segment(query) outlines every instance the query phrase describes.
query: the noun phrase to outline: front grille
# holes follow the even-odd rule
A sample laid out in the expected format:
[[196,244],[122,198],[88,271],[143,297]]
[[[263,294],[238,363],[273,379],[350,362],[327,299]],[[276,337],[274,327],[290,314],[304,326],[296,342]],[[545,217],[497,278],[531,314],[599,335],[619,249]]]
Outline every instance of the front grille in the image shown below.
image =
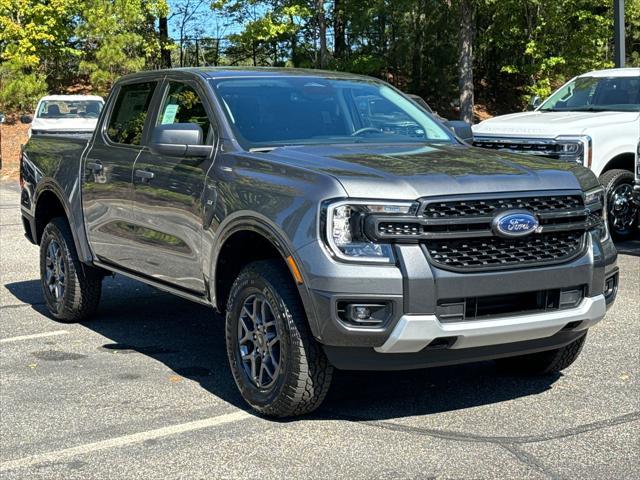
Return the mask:
[[546,234],[533,234],[527,237],[508,239],[495,236],[484,238],[474,238],[451,240],[434,240],[425,242],[425,246],[432,263],[453,269],[478,270],[506,267],[515,267],[535,265],[546,265],[570,260],[582,251],[583,231],[571,231]]
[[518,315],[575,308],[583,300],[586,287],[583,285],[574,287],[522,292],[487,296],[469,297],[437,300],[436,315],[441,323],[450,323],[479,320],[509,315]]
[[474,139],[473,146],[489,149],[507,151],[517,153],[526,153],[536,155],[540,155],[551,158],[558,159],[562,158],[562,146],[551,139],[519,139],[515,138],[511,139],[487,138],[479,137]]
[[[580,192],[544,192],[532,194],[479,195],[471,198],[467,196],[454,196],[422,199],[416,216],[399,216],[371,215],[364,221],[365,234],[374,241],[391,242],[418,243],[422,245],[431,263],[436,267],[462,272],[549,265],[569,261],[584,251],[586,231],[602,225],[602,206],[586,209]],[[535,214],[539,224],[535,232],[525,236],[507,238],[495,231],[492,222],[496,215],[509,210],[524,210]]]
[[558,195],[556,196],[545,196],[498,198],[429,202],[423,208],[423,215],[427,218],[441,218],[481,216],[493,215],[497,210],[516,209],[530,210],[535,213],[564,210],[581,209],[583,205],[582,197],[578,195]]

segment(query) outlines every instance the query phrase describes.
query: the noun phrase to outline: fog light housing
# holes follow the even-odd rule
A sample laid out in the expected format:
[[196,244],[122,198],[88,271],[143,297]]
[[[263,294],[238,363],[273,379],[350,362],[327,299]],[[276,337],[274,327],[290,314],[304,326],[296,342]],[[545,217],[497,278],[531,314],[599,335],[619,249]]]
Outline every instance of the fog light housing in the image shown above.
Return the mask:
[[345,301],[339,301],[337,305],[337,310],[338,316],[342,321],[350,326],[375,328],[384,326],[391,315],[392,308],[390,302],[374,302],[360,303]]
[[577,288],[575,289],[565,289],[561,290],[559,300],[559,309],[563,309],[574,308],[578,306],[582,300],[584,296],[584,288]]
[[605,280],[604,291],[604,295],[607,305],[611,304],[615,298],[617,294],[618,286],[618,273],[616,272],[615,274],[610,276]]

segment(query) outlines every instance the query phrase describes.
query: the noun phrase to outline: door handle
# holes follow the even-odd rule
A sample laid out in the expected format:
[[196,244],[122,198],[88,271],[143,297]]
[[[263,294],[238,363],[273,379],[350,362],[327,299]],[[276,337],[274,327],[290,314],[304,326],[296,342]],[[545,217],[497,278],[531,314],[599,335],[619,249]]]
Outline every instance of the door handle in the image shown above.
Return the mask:
[[103,170],[103,166],[100,161],[87,161],[86,166],[86,168],[90,170],[93,174],[97,174],[101,172]]
[[153,172],[146,170],[135,170],[135,175],[136,177],[141,179],[143,183],[152,180],[155,176]]

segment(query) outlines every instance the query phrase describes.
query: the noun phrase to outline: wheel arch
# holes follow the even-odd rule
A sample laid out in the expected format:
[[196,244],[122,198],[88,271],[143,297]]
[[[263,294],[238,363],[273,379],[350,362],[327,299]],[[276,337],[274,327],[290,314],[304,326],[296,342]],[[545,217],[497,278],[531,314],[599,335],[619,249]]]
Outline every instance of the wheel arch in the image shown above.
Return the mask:
[[[43,230],[49,221],[56,216],[63,216],[69,224],[77,254],[81,262],[90,264],[93,259],[88,243],[82,217],[83,213],[81,210],[79,215],[74,214],[73,206],[70,204],[67,196],[61,187],[52,179],[47,179],[42,181],[38,186],[33,197],[33,207],[34,239],[35,243],[39,245]],[[82,209],[81,204],[78,199],[74,204],[77,208]]]
[[[239,215],[222,227],[216,244],[213,249],[210,278],[210,296],[214,307],[220,312],[225,312],[229,292],[233,283],[242,268],[253,261],[271,258],[279,260],[290,273],[292,281],[296,286],[307,315],[312,332],[318,332],[316,317],[305,280],[305,276],[298,259],[293,248],[276,226],[272,225],[265,219],[251,215]],[[298,282],[290,264],[290,260],[294,263],[303,282]]]
[[620,169],[629,171],[633,173],[634,169],[635,155],[633,152],[625,152],[617,155],[610,159],[605,165],[600,174],[601,175],[608,171],[616,169]]

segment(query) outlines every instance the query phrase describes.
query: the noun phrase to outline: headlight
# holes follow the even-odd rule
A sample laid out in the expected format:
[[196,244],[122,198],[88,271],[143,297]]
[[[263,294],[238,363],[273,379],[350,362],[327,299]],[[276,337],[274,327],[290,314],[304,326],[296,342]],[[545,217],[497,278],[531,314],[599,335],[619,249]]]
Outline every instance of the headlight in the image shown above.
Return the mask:
[[592,161],[592,142],[591,137],[584,135],[582,136],[559,136],[555,138],[557,149],[557,153],[560,160],[571,161],[582,164],[587,167],[591,167]]
[[606,240],[609,236],[607,221],[606,194],[604,187],[600,187],[584,193],[583,197],[585,206],[588,211],[588,216],[587,220],[589,229],[600,231],[600,240]]
[[324,229],[325,241],[333,254],[341,260],[356,262],[390,263],[394,262],[392,244],[374,242],[367,238],[364,232],[364,220],[369,215],[382,214],[386,216],[391,215],[402,215],[415,214],[419,205],[414,202],[386,202],[370,201],[342,200],[326,204],[324,208]]

